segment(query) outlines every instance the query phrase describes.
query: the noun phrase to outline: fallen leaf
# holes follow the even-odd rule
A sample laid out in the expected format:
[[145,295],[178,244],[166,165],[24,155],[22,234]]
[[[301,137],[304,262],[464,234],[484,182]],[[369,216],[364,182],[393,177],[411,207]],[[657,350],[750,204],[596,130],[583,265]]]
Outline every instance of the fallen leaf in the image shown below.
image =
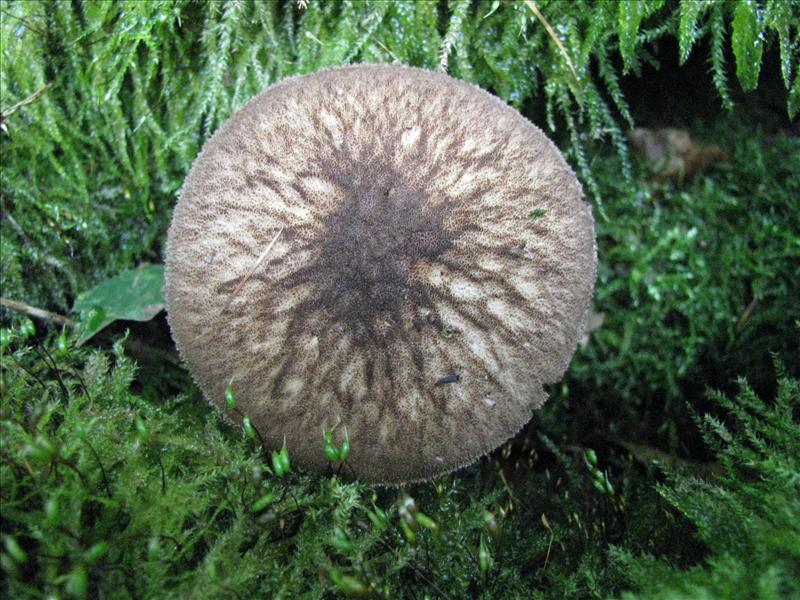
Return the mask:
[[632,148],[651,162],[652,171],[656,177],[681,181],[692,177],[697,173],[729,159],[729,154],[718,145],[699,143],[690,136],[689,132],[683,129],[669,128],[654,129],[644,128],[637,128],[628,131],[627,136]]

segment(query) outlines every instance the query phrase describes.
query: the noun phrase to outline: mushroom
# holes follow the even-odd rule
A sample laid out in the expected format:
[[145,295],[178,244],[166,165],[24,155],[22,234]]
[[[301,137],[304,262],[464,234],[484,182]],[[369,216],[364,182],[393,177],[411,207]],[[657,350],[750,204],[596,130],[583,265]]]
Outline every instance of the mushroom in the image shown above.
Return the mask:
[[[268,448],[286,443],[296,464],[320,472],[330,466],[322,452],[324,431],[350,440],[349,472],[367,483],[392,484],[425,480],[471,463],[515,435],[547,399],[543,386],[560,380],[584,331],[597,271],[593,216],[575,176],[553,143],[519,113],[480,88],[436,72],[396,65],[361,64],[290,78],[265,89],[225,122],[205,145],[187,177],[168,233],[165,290],[170,326],[180,354],[207,398],[234,422],[247,415]],[[230,384],[239,403],[233,409],[224,402]]]

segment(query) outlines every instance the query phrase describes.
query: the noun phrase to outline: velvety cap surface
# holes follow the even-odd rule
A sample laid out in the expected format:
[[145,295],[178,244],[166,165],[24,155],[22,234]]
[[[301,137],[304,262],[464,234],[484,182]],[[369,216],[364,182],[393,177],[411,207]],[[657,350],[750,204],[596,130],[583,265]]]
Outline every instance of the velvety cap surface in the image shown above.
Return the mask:
[[[514,110],[481,89],[442,74],[401,66],[357,65],[286,80],[265,90],[232,116],[206,144],[186,180],[168,235],[165,288],[171,329],[182,356],[207,398],[238,423],[246,412],[268,446],[279,448],[285,436],[293,462],[308,469],[324,470],[322,429],[336,426],[337,441],[347,432],[351,442],[349,464],[360,479],[380,484],[422,480],[470,463],[514,435],[546,399],[542,386],[560,380],[584,330],[597,269],[593,217],[576,178],[552,142]],[[225,407],[224,391],[230,380],[239,405],[235,411]]]

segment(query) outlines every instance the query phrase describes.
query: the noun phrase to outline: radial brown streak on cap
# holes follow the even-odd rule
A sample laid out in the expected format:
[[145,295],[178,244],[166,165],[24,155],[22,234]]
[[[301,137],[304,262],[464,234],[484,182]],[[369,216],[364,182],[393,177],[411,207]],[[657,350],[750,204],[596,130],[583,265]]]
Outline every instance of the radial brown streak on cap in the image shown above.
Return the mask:
[[[168,235],[165,286],[170,325],[180,353],[208,399],[234,420],[247,413],[269,447],[278,448],[285,438],[296,465],[319,471],[326,469],[320,430],[339,422],[348,429],[352,472],[367,482],[393,484],[426,479],[470,463],[514,435],[546,399],[542,386],[561,378],[584,330],[596,272],[594,222],[575,176],[551,141],[510,107],[476,87],[441,74],[402,66],[358,65],[285,80],[264,90],[233,115],[206,144],[187,177]],[[232,379],[239,412],[225,409],[224,389]],[[528,218],[534,210],[545,211],[536,220]]]

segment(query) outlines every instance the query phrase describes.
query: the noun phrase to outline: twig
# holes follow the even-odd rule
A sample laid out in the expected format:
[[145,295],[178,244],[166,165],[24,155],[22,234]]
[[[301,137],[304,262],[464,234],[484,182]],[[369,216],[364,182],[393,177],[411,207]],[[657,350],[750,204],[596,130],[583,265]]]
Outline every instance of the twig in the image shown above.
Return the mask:
[[552,27],[539,10],[535,3],[531,0],[524,0],[529,9],[531,10],[544,27],[557,46],[564,57],[572,73],[576,80],[578,79],[577,73],[566,49],[558,36]]
[[401,62],[398,56],[389,48],[379,40],[372,37],[372,41],[379,45],[383,49],[390,54],[394,61],[399,62]]
[[126,350],[132,354],[134,358],[141,362],[156,362],[167,363],[173,366],[181,367],[181,363],[174,354],[152,345],[141,342],[132,337],[128,337],[125,341],[124,345]]
[[53,83],[47,83],[38,90],[24,99],[18,102],[6,109],[0,110],[0,117],[5,118],[10,116],[19,109],[31,103],[53,86]]
[[35,318],[72,327],[76,326],[76,322],[65,316],[42,309],[20,302],[0,297],[0,305],[4,306],[7,308],[21,312]]
[[[32,243],[30,239],[22,228],[19,224],[13,217],[10,213],[3,214],[18,234],[25,244],[32,245]],[[5,198],[4,193],[1,197]]]
[[54,83],[48,83],[26,98],[20,101],[8,108],[0,110],[0,129],[8,133],[5,123],[6,119],[19,109],[35,101],[40,96],[46,92]]
[[541,517],[541,521],[543,525],[550,533],[550,539],[548,545],[547,551],[543,568],[544,571],[547,567],[554,537],[554,533],[544,513],[542,513]]
[[[717,472],[720,465],[712,463],[705,463],[676,456],[653,447],[628,441],[611,435],[599,434],[597,437],[606,442],[623,448],[640,463],[648,468],[654,461],[673,470],[679,469],[702,475]],[[566,446],[565,450],[583,454],[586,449],[580,446]]]
[[[0,9],[0,13],[7,16],[17,20],[23,24],[27,28],[31,31],[39,35],[44,36],[47,34],[42,30],[37,28],[31,27],[29,23],[25,19],[11,13],[7,11]],[[33,15],[38,17],[40,15]]]
[[518,499],[513,492],[509,484],[501,467],[498,466],[498,472],[510,499],[515,502],[519,505],[520,504]]
[[269,252],[278,239],[285,227],[281,227],[279,231],[275,235],[264,251],[262,253],[248,273],[244,276],[231,295],[226,304],[223,310],[224,313],[238,294],[256,270],[266,257]]
[[735,327],[736,334],[741,333],[748,321],[753,311],[757,306],[759,301],[758,298],[753,298],[746,308],[743,314],[742,314]]

